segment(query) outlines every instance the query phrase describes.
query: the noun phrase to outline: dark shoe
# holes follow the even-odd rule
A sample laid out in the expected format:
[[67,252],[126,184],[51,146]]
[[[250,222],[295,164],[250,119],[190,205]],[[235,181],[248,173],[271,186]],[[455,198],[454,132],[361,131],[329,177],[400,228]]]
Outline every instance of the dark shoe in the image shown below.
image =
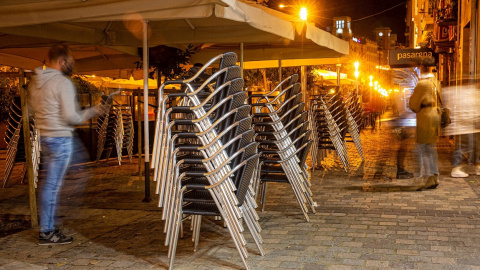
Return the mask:
[[38,245],[56,245],[69,244],[73,242],[73,237],[66,236],[61,233],[58,229],[55,230],[48,233],[44,233],[40,232],[39,235],[39,240]]
[[76,234],[77,232],[67,227],[65,227],[62,225],[57,226],[55,225],[54,227],[56,232],[60,232],[64,235],[68,237],[68,236],[72,236]]
[[414,178],[414,174],[403,169],[398,169],[397,173],[397,177],[395,178],[400,179],[409,179]]

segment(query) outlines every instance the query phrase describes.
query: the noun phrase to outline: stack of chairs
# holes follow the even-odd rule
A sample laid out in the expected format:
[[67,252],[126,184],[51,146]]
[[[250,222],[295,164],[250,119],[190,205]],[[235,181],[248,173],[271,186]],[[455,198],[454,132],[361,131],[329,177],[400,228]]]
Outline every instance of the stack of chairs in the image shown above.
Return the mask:
[[348,99],[348,108],[350,111],[352,115],[355,120],[360,132],[363,128],[364,109],[362,105],[361,96],[352,93],[351,98]]
[[121,161],[123,144],[124,136],[122,111],[120,106],[110,103],[113,101],[102,100],[101,103],[106,109],[104,114],[99,116],[97,120],[98,129],[97,130],[98,135],[97,148],[97,156],[96,161],[98,162],[102,157],[105,152],[106,161],[108,161],[114,148],[116,147],[118,164],[121,165]]
[[360,129],[359,125],[361,121],[361,105],[359,107],[358,96],[352,92],[347,98],[345,109],[345,111],[348,127],[348,132],[353,141],[354,144],[363,162],[364,160],[363,150],[360,136]]
[[[7,121],[7,130],[5,136],[5,141],[7,144],[7,153],[3,187],[7,187],[8,182],[15,163],[22,162],[25,164],[22,172],[22,184],[27,170],[26,161],[26,150],[24,142],[23,126],[22,119],[23,121],[20,97],[15,97],[12,102],[9,109],[9,118]],[[30,138],[32,150],[32,159],[34,179],[35,187],[37,182],[40,160],[40,139],[39,132],[36,126],[34,118],[29,118],[30,128]]]
[[134,134],[134,127],[132,114],[131,107],[129,106],[122,105],[120,108],[122,113],[123,135],[123,150],[127,152],[126,153],[128,156],[130,163],[132,163],[133,154]]
[[[240,67],[236,66],[237,57],[235,53],[224,53],[212,59],[190,79],[165,82],[159,89],[159,100],[152,164],[154,171],[154,179],[157,183],[156,191],[159,195],[159,207],[163,208],[162,218],[166,220],[164,230],[166,237],[165,244],[169,246],[170,270],[173,267],[178,237],[183,231],[183,220],[191,216],[193,230],[194,250],[197,251],[202,216],[217,216],[221,217],[231,236],[244,265],[248,270],[246,241],[243,235],[243,221],[245,221],[261,255],[264,254],[261,235],[261,231],[256,210],[254,182],[259,170],[258,165],[259,155],[257,151],[258,144],[253,140],[254,134],[251,125],[250,106],[245,104],[247,95],[243,88],[243,81]],[[219,70],[203,82],[198,83],[196,79],[209,67],[219,61]],[[184,92],[170,94],[164,97],[162,89],[171,84],[181,85]],[[176,104],[167,108],[167,104]]]
[[315,170],[317,166],[318,146],[319,140],[319,122],[316,121],[316,113],[314,110],[314,106],[311,105],[312,102],[310,101],[307,118],[308,118],[309,130],[311,131],[310,136],[310,140],[312,140],[312,145],[310,149],[310,153],[312,168],[312,172],[315,172]]
[[[318,150],[335,150],[339,157],[345,171],[349,171],[349,163],[346,143],[345,139],[348,128],[348,125],[346,117],[346,107],[338,90],[334,92],[336,93],[313,96],[310,101],[310,106],[312,115],[310,119],[314,119],[318,122],[317,127],[318,141],[317,146]],[[321,160],[317,160],[318,163]]]
[[257,140],[261,154],[261,160],[260,182],[262,189],[262,203],[265,207],[267,186],[268,182],[282,182],[290,184],[306,220],[309,221],[308,212],[315,213],[315,204],[312,198],[310,176],[307,170],[306,161],[312,142],[308,128],[307,114],[300,89],[300,85],[297,74],[284,79],[273,91],[264,95],[250,95],[254,112],[253,117]]

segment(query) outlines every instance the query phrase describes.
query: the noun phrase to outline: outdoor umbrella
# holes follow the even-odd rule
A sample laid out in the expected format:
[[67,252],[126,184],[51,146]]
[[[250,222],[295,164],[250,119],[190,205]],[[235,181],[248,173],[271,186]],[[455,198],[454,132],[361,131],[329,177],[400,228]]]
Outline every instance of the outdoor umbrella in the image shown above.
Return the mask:
[[[295,31],[292,22],[271,14],[260,8],[248,7],[248,13],[241,8],[246,8],[243,1],[231,0],[186,0],[168,1],[146,0],[129,1],[113,0],[85,1],[43,1],[39,3],[33,1],[21,0],[16,2],[9,2],[0,5],[0,32],[35,38],[43,38],[59,40],[69,43],[84,43],[93,45],[143,47],[143,59],[148,59],[148,46],[197,43],[207,43],[282,42],[294,39]],[[145,122],[145,164],[148,169],[149,157],[149,151],[148,122]],[[148,78],[148,62],[144,61],[144,78]],[[144,99],[148,101],[148,86],[145,82],[144,89]],[[148,179],[148,172],[146,172],[146,183]],[[147,107],[144,114],[148,114]]]
[[[136,66],[135,62],[140,61],[140,57],[131,54],[137,53],[137,50],[131,50],[130,54],[110,48],[98,45],[69,45],[76,63],[75,68],[75,73],[91,73],[96,71],[100,71],[122,69],[134,69]],[[32,70],[37,67],[43,65],[47,59],[48,50],[50,46],[45,46],[43,45],[39,47],[13,47],[0,49],[0,65],[7,65]]]

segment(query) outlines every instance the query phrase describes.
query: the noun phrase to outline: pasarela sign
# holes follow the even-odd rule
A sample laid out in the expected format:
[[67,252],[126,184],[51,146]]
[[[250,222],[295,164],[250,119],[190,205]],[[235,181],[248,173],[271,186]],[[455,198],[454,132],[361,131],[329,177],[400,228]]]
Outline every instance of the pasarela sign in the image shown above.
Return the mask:
[[389,50],[389,64],[391,68],[413,67],[422,65],[427,66],[436,66],[436,55],[431,49],[425,48],[423,49],[409,49]]

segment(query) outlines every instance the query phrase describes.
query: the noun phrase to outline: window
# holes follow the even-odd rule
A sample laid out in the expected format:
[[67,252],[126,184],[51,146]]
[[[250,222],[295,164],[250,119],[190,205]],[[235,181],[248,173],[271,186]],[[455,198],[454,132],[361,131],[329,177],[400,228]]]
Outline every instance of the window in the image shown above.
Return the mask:
[[339,20],[337,21],[336,22],[336,28],[339,29],[343,29],[344,27],[344,20]]

